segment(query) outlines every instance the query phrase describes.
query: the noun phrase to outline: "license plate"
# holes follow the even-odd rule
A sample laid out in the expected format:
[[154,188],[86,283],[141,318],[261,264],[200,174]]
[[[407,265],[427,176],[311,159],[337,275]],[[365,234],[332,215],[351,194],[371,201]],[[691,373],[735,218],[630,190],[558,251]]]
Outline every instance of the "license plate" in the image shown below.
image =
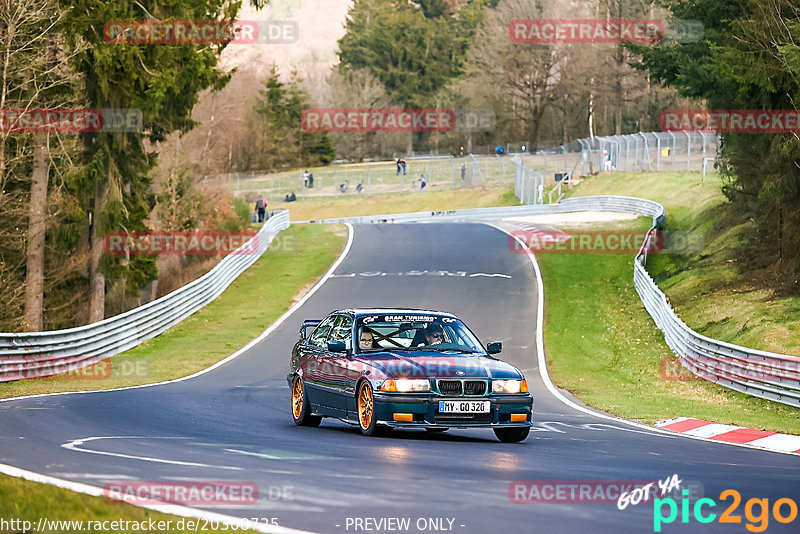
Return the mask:
[[446,400],[444,401],[439,401],[439,413],[490,413],[490,401],[451,400]]

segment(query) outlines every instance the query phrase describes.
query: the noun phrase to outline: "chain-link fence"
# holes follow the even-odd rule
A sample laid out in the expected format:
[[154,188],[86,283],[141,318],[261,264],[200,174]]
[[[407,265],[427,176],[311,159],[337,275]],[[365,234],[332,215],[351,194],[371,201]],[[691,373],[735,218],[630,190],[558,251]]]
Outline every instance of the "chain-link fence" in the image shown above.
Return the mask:
[[581,154],[580,174],[584,176],[599,171],[625,171],[629,172],[648,171],[703,172],[710,161],[716,158],[719,145],[719,137],[713,133],[697,132],[640,132],[635,134],[615,136],[598,136],[576,140],[558,148],[565,153],[576,152]]
[[510,156],[483,156],[471,154],[463,157],[425,155],[405,158],[404,165],[394,161],[365,162],[358,164],[331,165],[326,167],[303,170],[297,170],[278,173],[231,173],[217,177],[212,180],[233,190],[237,196],[248,202],[255,201],[260,194],[272,203],[284,201],[293,194],[297,201],[346,196],[365,196],[384,193],[423,192],[422,183],[424,177],[424,191],[438,191],[477,187],[496,187],[510,186],[513,182],[516,170]]
[[516,173],[515,194],[523,204],[532,204],[557,202],[562,196],[562,183],[570,183],[573,177],[587,176],[601,171],[648,172],[661,171],[684,172],[702,172],[704,178],[707,170],[712,168],[719,148],[719,137],[713,133],[695,132],[640,132],[636,134],[613,136],[599,136],[577,140],[552,149],[538,151],[533,154],[519,154],[515,160],[519,166]]
[[273,204],[293,198],[299,201],[310,199],[406,192],[438,191],[483,186],[513,186],[522,204],[537,204],[555,202],[562,196],[562,183],[569,183],[573,177],[585,176],[602,171],[642,172],[647,171],[704,172],[716,157],[719,142],[717,135],[700,132],[641,132],[636,134],[616,136],[598,136],[581,139],[553,148],[530,153],[524,151],[508,152],[518,145],[521,150],[526,144],[510,145],[504,154],[454,156],[448,155],[418,155],[398,161],[380,161],[355,164],[336,164],[318,168],[280,172],[229,173],[210,180],[233,190],[237,196],[248,202],[253,202],[261,195]]

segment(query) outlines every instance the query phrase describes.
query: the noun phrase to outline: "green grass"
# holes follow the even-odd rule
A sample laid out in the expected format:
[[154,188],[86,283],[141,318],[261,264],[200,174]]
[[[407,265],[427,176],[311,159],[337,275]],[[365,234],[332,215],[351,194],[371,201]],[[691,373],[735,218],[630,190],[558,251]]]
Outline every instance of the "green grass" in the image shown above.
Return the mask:
[[[689,416],[719,422],[800,435],[800,409],[744,395],[703,380],[667,380],[663,367],[674,356],[639,299],[632,282],[633,256],[627,255],[571,254],[546,254],[538,256],[545,285],[545,340],[548,367],[556,383],[593,407],[645,423],[681,416]],[[734,265],[725,260],[737,234],[720,227],[724,200],[719,190],[719,179],[713,174],[701,185],[697,174],[654,173],[598,175],[574,187],[570,195],[621,194],[659,200],[668,210],[667,229],[701,232],[706,244],[697,254],[673,257],[662,255],[652,255],[647,268],[658,276],[662,287],[688,325],[705,334],[741,344],[785,352],[792,348],[778,335],[760,341],[753,336],[753,332],[796,332],[799,324],[797,299],[778,299],[765,304],[758,291],[736,291],[743,283]],[[700,323],[712,321],[722,313],[734,324],[757,322],[749,329],[722,328]],[[647,217],[634,222],[614,224],[614,228],[647,229],[651,223]],[[726,286],[735,288],[723,296],[716,296],[714,290]]]
[[[122,528],[114,530],[106,527],[105,532],[121,532],[135,534],[148,531],[148,520],[159,521],[171,521],[170,528],[159,532],[197,532],[194,528],[186,528],[186,521],[194,521],[199,527],[208,526],[207,532],[231,532],[230,528],[211,529],[203,520],[191,520],[130,505],[111,504],[102,497],[91,497],[53,486],[31,482],[23,479],[0,475],[0,518],[7,521],[12,520],[29,521],[33,527],[26,531],[21,528],[5,530],[2,532],[34,532],[40,517],[53,521],[112,521],[117,520],[143,522],[145,529]],[[63,528],[42,530],[49,533],[81,532],[79,529]],[[177,528],[178,522],[184,520],[184,529]],[[84,522],[84,532],[89,528]]]
[[308,200],[302,202],[282,203],[270,207],[289,209],[291,221],[328,219],[344,217],[422,211],[436,211],[486,207],[519,205],[519,201],[514,195],[513,188],[493,187],[468,188],[470,189],[433,191],[364,196],[350,196],[337,199],[332,198]]
[[346,229],[342,226],[296,225],[280,233],[276,241],[258,261],[235,280],[221,296],[201,310],[167,331],[133,349],[79,372],[47,378],[0,383],[0,398],[51,392],[101,390],[156,382],[187,376],[209,366],[234,352],[258,335],[291,306],[301,292],[308,288],[321,277],[342,250],[346,237]]
[[691,328],[704,335],[752,348],[800,356],[800,297],[777,297],[769,283],[769,267],[744,273],[739,268],[737,253],[743,234],[751,223],[746,217],[733,216],[720,190],[721,182],[718,174],[708,174],[705,185],[700,183],[700,175],[696,173],[630,173],[626,174],[602,174],[585,181],[574,188],[570,195],[621,194],[653,199],[663,204],[667,211],[666,230],[688,231],[702,238],[702,250],[686,255],[653,255],[648,262],[648,270],[671,301],[678,314]]

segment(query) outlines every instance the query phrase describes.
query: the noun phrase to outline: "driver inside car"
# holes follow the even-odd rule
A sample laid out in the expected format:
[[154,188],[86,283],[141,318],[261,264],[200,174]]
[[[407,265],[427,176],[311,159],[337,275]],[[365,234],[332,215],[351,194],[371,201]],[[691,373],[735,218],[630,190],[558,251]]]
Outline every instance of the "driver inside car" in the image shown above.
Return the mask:
[[359,337],[359,349],[363,350],[375,348],[379,348],[381,347],[374,342],[374,337],[372,332],[363,328]]
[[427,345],[435,345],[440,344],[444,341],[444,337],[443,330],[441,326],[437,324],[431,323],[425,329],[424,334]]

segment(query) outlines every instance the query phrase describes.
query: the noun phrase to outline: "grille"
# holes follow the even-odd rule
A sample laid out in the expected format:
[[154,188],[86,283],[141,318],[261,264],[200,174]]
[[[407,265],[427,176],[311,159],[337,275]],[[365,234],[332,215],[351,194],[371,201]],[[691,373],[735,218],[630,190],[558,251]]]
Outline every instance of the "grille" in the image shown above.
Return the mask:
[[462,385],[461,381],[457,380],[439,380],[438,383],[439,390],[442,394],[447,395],[453,395],[460,396],[462,393]]
[[480,395],[485,395],[487,387],[486,382],[482,381],[465,381],[464,386],[464,395],[471,395],[475,396]]

